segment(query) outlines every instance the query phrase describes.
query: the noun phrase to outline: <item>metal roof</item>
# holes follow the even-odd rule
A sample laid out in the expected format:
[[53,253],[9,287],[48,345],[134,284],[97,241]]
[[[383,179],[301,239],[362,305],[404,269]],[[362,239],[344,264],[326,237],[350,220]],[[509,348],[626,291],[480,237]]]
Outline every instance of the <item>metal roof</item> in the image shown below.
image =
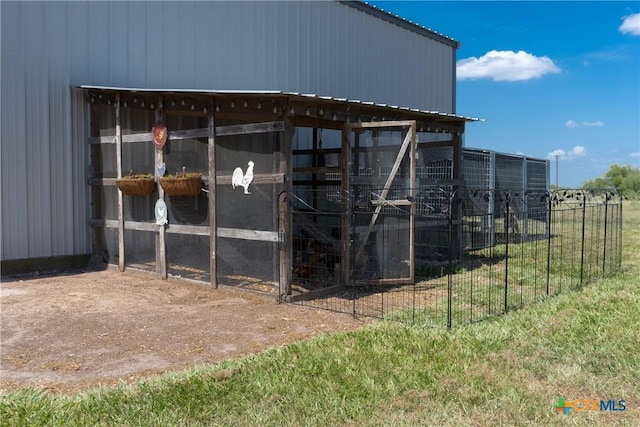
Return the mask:
[[396,113],[406,112],[412,114],[418,115],[425,119],[443,119],[447,121],[462,122],[467,122],[484,121],[483,119],[458,115],[454,114],[386,104],[376,103],[372,102],[327,96],[322,96],[315,94],[305,94],[296,92],[292,92],[271,90],[261,90],[257,91],[247,90],[212,90],[188,89],[133,88],[117,87],[86,85],[82,85],[78,88],[89,90],[141,93],[185,94],[194,95],[214,96],[218,95],[227,96],[253,96],[251,97],[267,96],[277,98],[285,97],[293,101],[305,102],[314,101],[321,103],[339,103],[344,104],[349,107],[357,107],[372,108],[379,112],[381,116],[385,111]]
[[458,41],[443,34],[408,20],[398,15],[388,12],[383,9],[362,1],[342,0],[337,0],[341,3],[369,14],[419,34],[458,48],[460,44]]

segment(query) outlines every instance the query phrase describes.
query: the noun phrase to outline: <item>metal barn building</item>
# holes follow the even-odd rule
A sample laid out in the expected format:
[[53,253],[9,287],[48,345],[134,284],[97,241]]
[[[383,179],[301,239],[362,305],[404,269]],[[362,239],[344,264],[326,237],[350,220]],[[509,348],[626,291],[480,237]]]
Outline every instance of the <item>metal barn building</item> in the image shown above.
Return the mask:
[[2,55],[1,92],[2,124],[2,261],[5,272],[19,260],[36,260],[35,269],[61,257],[83,257],[91,252],[90,205],[90,151],[86,140],[90,133],[89,112],[85,91],[74,89],[83,85],[120,87],[219,90],[270,90],[317,94],[455,114],[455,79],[456,41],[358,2],[1,2]]

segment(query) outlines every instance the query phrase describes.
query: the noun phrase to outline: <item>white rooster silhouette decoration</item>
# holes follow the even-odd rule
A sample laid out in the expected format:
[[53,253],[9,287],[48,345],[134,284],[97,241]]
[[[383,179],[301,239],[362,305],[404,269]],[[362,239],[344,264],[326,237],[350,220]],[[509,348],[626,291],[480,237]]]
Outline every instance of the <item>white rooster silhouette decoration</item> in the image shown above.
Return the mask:
[[254,163],[251,161],[249,161],[247,171],[243,174],[242,168],[238,167],[234,170],[232,178],[232,186],[234,189],[241,186],[244,187],[244,194],[252,194],[248,190],[249,186],[253,180],[254,175],[253,174]]

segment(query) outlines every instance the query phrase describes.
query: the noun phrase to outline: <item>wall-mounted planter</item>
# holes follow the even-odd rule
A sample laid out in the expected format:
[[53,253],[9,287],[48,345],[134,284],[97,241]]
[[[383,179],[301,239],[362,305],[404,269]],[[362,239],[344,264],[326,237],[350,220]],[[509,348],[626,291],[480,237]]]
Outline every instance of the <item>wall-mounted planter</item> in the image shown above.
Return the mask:
[[125,195],[150,195],[154,190],[155,181],[152,175],[140,175],[130,175],[116,180],[116,185]]
[[196,196],[200,194],[202,187],[202,175],[199,173],[188,173],[175,176],[161,177],[159,181],[167,196]]

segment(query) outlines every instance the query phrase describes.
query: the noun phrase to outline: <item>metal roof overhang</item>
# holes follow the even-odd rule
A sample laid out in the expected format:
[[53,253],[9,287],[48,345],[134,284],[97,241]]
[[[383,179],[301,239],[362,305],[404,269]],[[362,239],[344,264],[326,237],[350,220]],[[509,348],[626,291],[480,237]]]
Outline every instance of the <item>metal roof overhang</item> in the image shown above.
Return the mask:
[[[466,122],[482,121],[478,118],[460,116],[452,114],[357,100],[283,91],[213,90],[183,89],[152,89],[82,85],[78,87],[87,91],[92,102],[115,102],[115,94],[119,94],[122,102],[135,104],[139,107],[152,109],[153,101],[162,98],[165,110],[184,110],[202,114],[211,111],[223,116],[249,119],[259,117],[269,120],[288,117],[298,126],[334,128],[341,128],[345,122],[355,123],[359,122],[415,120],[420,131],[431,132],[462,133]],[[141,102],[146,99],[146,103]]]

